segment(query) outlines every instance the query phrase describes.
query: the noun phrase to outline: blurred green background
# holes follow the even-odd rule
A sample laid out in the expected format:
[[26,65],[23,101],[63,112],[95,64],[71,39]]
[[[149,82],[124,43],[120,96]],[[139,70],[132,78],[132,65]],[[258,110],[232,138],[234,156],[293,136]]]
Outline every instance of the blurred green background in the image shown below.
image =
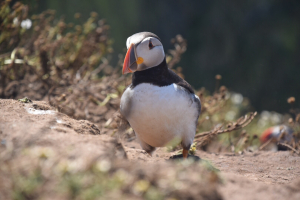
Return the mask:
[[240,1],[236,0],[230,1],[204,0],[193,1],[181,0],[167,0],[163,1],[155,0],[129,0],[125,1],[115,0],[24,0],[20,2],[30,5],[31,13],[40,13],[47,9],[53,9],[57,11],[56,15],[58,19],[62,16],[69,22],[79,23],[74,18],[74,14],[78,12],[82,14],[80,21],[86,20],[92,11],[97,12],[101,18],[105,18],[110,26],[110,34],[113,41],[114,52],[111,62],[117,62],[117,57],[120,53],[125,54],[125,45],[127,37],[137,32],[148,31],[155,33],[161,38],[166,51],[172,47],[170,41],[176,34],[180,34],[187,39],[188,44],[187,51],[183,56],[180,64],[183,68],[183,72],[187,81],[196,88],[205,87],[213,92],[215,85],[215,74],[221,74],[223,78],[221,84],[226,85],[229,89],[249,97],[254,108],[259,111],[264,110],[273,110],[279,112],[288,112],[290,106],[287,103],[287,98],[294,95],[299,108],[300,90],[300,0],[248,0]]

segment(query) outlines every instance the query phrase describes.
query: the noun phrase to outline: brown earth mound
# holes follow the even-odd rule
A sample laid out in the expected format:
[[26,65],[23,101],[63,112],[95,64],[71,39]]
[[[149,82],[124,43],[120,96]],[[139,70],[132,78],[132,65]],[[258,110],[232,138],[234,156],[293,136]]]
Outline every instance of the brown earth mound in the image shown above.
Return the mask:
[[[36,101],[25,103],[14,100],[0,100],[0,199],[97,199],[101,198],[108,199],[300,199],[300,157],[287,152],[246,152],[242,155],[223,153],[219,154],[197,151],[196,155],[210,162],[176,161],[170,161],[169,157],[175,154],[163,148],[158,149],[151,157],[143,151],[135,140],[129,142],[121,141],[101,132],[97,126],[87,120],[75,120],[57,111],[46,102]],[[214,167],[221,171],[217,173]]]

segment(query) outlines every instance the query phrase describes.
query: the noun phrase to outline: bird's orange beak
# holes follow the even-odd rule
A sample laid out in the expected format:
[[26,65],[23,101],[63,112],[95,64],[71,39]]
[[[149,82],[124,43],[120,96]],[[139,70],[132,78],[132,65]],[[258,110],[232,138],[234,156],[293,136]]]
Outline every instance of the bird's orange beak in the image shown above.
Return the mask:
[[133,44],[131,44],[126,54],[124,61],[122,73],[125,74],[134,72],[137,68],[137,64],[136,62],[137,58],[135,50],[135,45]]
[[260,142],[263,143],[267,142],[271,137],[271,135],[273,130],[272,126],[271,128],[269,128],[263,132],[263,133],[260,138]]

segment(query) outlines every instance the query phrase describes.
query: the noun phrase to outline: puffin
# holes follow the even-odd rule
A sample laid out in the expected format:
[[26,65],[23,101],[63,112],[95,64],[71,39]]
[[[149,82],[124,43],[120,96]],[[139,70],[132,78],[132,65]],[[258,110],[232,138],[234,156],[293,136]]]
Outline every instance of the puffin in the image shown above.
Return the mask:
[[132,73],[132,83],[126,89],[122,95],[120,105],[120,112],[134,130],[136,137],[142,149],[146,151],[151,156],[157,147],[165,147],[173,141],[180,141],[183,150],[182,155],[184,159],[188,157],[188,152],[193,142],[196,131],[196,128],[201,109],[201,105],[199,97],[195,94],[190,84],[180,77],[167,66],[165,53],[160,38],[156,35],[150,32],[139,32],[129,37],[126,42],[127,50],[122,70],[123,74]]
[[273,139],[273,141],[271,141],[269,145],[267,145],[266,149],[275,151],[282,150],[289,150],[284,146],[276,143],[290,143],[292,140],[294,130],[289,127],[285,125],[277,125],[279,126],[274,126],[269,128],[264,131],[260,137],[260,141],[262,145],[263,144],[267,142],[268,140]]

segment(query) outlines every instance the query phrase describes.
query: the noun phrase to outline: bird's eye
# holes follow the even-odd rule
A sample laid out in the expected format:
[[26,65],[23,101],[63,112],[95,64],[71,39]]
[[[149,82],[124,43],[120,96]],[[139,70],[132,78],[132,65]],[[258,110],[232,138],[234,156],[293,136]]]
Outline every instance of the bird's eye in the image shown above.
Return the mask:
[[149,41],[149,46],[148,44],[150,51],[153,47],[154,49],[154,46],[152,42],[151,41],[150,39]]

